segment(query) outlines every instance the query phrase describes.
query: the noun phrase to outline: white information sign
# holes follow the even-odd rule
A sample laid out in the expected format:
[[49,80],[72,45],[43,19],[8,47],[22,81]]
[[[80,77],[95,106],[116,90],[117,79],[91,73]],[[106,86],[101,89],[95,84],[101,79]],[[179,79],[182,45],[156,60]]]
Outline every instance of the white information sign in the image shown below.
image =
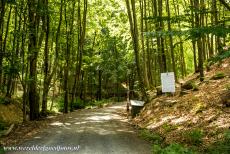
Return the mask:
[[146,102],[142,101],[134,100],[130,100],[131,105],[134,106],[144,106],[144,103]]
[[174,72],[170,72],[166,73],[161,73],[161,80],[162,88],[162,92],[175,92],[175,79]]

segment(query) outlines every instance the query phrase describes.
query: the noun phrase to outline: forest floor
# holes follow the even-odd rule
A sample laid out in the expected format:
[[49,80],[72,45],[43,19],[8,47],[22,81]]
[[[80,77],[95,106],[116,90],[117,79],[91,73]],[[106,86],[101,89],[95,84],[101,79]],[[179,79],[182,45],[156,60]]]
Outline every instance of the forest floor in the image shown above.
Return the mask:
[[[23,147],[44,146],[53,148],[58,146],[63,147],[67,147],[75,148],[76,151],[68,151],[68,153],[75,153],[84,154],[88,153],[101,154],[115,153],[120,154],[147,154],[151,153],[151,145],[146,141],[139,137],[137,130],[132,127],[128,122],[127,117],[122,116],[125,111],[126,107],[125,102],[112,105],[108,107],[96,109],[84,109],[64,115],[58,115],[45,120],[34,122],[29,122],[17,128],[7,137],[2,139],[3,146],[10,146],[17,145]],[[7,153],[31,153],[31,151],[18,151],[14,152],[12,151]],[[53,153],[63,153],[67,151],[53,151]]]
[[[165,144],[177,143],[185,145],[187,147],[194,147],[195,145],[197,151],[203,152],[216,143],[223,140],[224,133],[230,129],[230,111],[229,104],[223,104],[230,101],[230,58],[229,58],[210,67],[211,71],[205,72],[205,80],[200,83],[198,74],[194,74],[185,79],[184,82],[192,81],[196,88],[196,90],[186,90],[182,96],[181,93],[181,89],[178,89],[174,96],[164,95],[159,96],[146,105],[140,114],[132,120],[132,123],[137,126],[148,130],[151,132],[159,134],[164,140]],[[224,75],[223,78],[214,80],[214,76],[221,76]],[[230,153],[230,142],[229,142],[226,150]]]

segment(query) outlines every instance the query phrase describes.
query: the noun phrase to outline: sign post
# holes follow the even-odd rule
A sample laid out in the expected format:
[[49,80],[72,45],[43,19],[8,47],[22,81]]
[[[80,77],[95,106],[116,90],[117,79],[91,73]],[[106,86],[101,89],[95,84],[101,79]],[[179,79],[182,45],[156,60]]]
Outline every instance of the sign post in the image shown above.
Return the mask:
[[166,73],[161,73],[161,77],[162,91],[164,93],[168,92],[175,93],[175,79],[174,72],[168,72]]

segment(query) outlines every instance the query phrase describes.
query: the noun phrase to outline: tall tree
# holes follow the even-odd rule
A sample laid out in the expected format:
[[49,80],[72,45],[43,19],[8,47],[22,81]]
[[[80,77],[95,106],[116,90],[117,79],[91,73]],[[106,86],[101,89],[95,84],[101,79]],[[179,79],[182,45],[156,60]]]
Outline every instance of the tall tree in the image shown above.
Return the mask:
[[147,94],[145,90],[145,86],[143,81],[142,74],[140,68],[139,51],[139,46],[138,31],[137,20],[136,13],[135,0],[131,0],[131,5],[129,0],[126,0],[126,4],[128,15],[130,25],[130,29],[133,43],[133,45],[135,56],[136,70],[138,75],[138,79],[140,86],[142,94],[143,99],[147,102],[149,101],[148,98]]
[[[0,18],[0,87],[2,87],[2,80],[3,64],[3,59],[4,55],[3,46],[3,32],[4,22],[5,10],[6,6],[6,2],[5,0],[1,0],[0,3],[0,11],[1,9]],[[2,89],[2,88],[0,89],[1,91]]]
[[[198,67],[200,74],[200,81],[203,81],[204,80],[204,76],[203,63],[203,56],[202,43],[201,36],[199,36],[197,40],[198,52]],[[198,11],[196,11],[195,14],[195,22],[196,28],[199,28],[200,26],[200,17]],[[198,1],[194,1],[194,8],[197,10],[201,9],[200,8],[200,2]]]
[[37,63],[38,53],[39,51],[37,47],[37,42],[38,38],[37,33],[37,27],[39,23],[40,19],[37,13],[38,1],[34,0],[28,0],[28,13],[29,11],[28,17],[29,15],[28,19],[29,25],[28,23],[29,29],[29,41],[28,48],[29,56],[28,54],[29,64],[29,82],[28,91],[30,110],[30,120],[35,120],[39,119],[39,99],[37,89]]

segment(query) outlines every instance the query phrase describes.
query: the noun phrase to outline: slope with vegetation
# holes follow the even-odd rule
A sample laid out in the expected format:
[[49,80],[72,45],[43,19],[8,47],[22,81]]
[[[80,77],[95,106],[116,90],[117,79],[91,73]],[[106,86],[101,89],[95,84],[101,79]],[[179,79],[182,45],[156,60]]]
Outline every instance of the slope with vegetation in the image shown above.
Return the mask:
[[227,58],[212,65],[206,73],[205,71],[205,78],[203,82],[199,82],[199,74],[194,74],[187,77],[182,85],[173,96],[165,94],[154,99],[148,104],[144,108],[138,117],[134,118],[132,122],[145,130],[141,131],[142,136],[154,142],[153,150],[157,153],[169,153],[171,150],[177,153],[187,153],[189,148],[194,152],[213,153],[230,153],[230,137],[229,139],[230,131],[229,132],[230,124],[230,58]]

